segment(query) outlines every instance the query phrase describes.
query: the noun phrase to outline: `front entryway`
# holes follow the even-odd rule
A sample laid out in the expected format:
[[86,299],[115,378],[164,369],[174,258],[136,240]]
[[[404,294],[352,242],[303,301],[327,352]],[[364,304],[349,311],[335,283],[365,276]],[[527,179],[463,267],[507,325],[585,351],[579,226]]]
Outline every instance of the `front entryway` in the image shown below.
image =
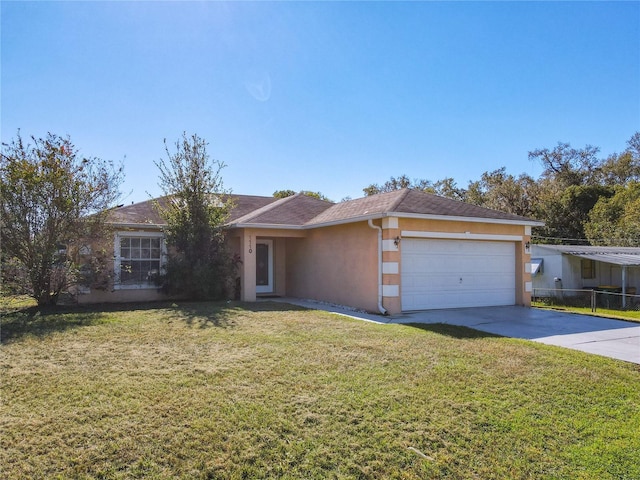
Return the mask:
[[257,240],[256,245],[256,294],[273,293],[274,288],[273,281],[273,240]]

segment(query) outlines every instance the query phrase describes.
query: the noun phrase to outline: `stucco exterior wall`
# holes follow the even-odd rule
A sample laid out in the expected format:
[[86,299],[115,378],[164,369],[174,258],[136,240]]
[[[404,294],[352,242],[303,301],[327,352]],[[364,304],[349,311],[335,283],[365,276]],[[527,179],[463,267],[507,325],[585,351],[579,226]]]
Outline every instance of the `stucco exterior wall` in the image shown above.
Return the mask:
[[286,275],[287,268],[286,249],[286,239],[282,238],[273,238],[273,253],[274,275],[274,294],[281,296],[286,296],[287,292]]
[[377,231],[369,227],[366,221],[357,223],[308,230],[305,238],[289,238],[286,242],[286,295],[295,297],[312,299],[351,306],[373,312],[377,312],[378,278],[378,269]]
[[409,231],[413,230],[445,232],[452,233],[459,233],[463,234],[467,232],[482,234],[507,235],[524,235],[524,226],[520,225],[459,221],[437,220],[430,220],[407,218],[399,218],[400,231]]

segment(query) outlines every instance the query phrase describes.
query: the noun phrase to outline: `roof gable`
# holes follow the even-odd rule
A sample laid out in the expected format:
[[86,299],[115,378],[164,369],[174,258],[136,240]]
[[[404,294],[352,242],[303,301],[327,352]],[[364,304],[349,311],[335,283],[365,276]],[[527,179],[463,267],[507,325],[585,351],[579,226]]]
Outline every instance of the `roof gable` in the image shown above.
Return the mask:
[[302,226],[334,204],[330,202],[311,197],[302,193],[299,193],[292,196],[277,200],[257,210],[251,212],[230,222],[237,225],[245,224]]

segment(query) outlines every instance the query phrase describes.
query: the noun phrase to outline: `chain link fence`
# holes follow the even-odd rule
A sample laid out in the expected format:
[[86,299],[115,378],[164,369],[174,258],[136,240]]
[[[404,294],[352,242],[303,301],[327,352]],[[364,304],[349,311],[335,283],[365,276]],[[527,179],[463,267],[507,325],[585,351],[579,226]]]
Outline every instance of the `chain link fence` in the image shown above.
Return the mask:
[[628,311],[640,311],[640,295],[635,295],[635,289],[624,294],[620,291],[613,290],[585,289],[555,289],[533,288],[532,303],[547,306],[577,307],[590,308],[593,313],[599,309]]

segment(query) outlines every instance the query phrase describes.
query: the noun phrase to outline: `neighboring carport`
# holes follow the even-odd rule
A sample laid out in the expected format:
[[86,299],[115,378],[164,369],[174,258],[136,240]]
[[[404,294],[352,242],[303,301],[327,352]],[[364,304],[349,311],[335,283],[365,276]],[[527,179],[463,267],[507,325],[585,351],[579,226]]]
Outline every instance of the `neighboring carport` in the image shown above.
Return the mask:
[[[563,253],[586,259],[617,266],[621,268],[621,292],[625,294],[629,293],[627,283],[627,273],[629,268],[636,268],[640,267],[640,256],[636,253],[631,253],[631,249],[623,249],[615,247],[573,247],[570,249],[564,249]],[[622,309],[626,308],[626,295],[622,295]]]

